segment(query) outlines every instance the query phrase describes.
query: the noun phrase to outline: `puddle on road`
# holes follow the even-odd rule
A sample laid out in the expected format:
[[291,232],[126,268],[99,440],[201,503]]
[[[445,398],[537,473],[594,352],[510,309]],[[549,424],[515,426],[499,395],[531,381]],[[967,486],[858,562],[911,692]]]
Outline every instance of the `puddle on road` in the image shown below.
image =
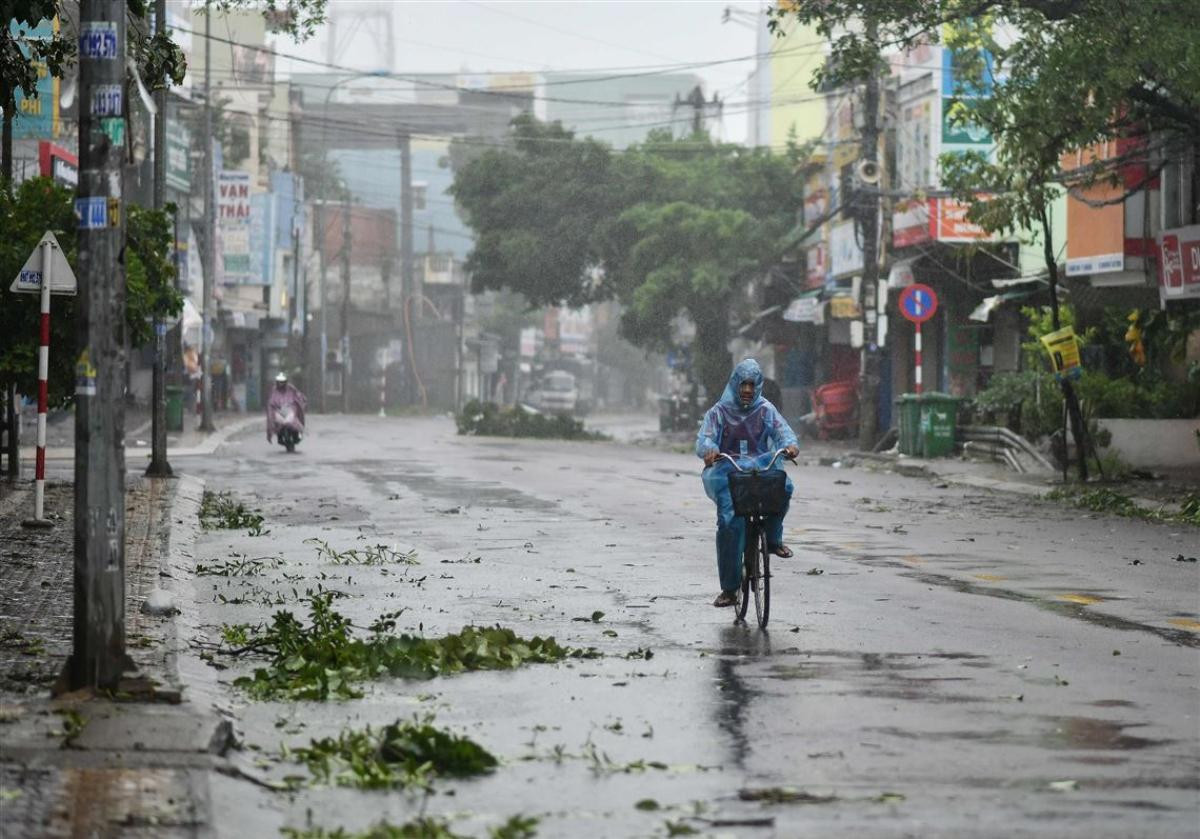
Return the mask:
[[383,471],[378,463],[355,462],[348,465],[355,474],[375,487],[381,492],[388,492],[388,484],[399,484],[427,499],[434,497],[447,499],[464,508],[479,507],[494,507],[520,510],[549,511],[558,509],[558,504],[499,483],[474,481],[469,479],[448,477],[421,468],[420,464],[411,464],[404,467],[403,471]]
[[1009,746],[1032,746],[1052,750],[1075,751],[1129,751],[1170,744],[1173,740],[1143,738],[1124,733],[1125,729],[1142,727],[1147,723],[1130,723],[1086,717],[1042,717],[1048,726],[1039,733],[1025,733],[1002,729],[941,731],[916,731],[890,727],[868,729],[879,733],[899,738],[926,741],[964,741]]
[[1122,723],[1116,721],[1084,717],[1046,717],[1054,726],[1052,731],[1043,737],[1042,745],[1048,748],[1109,750],[1132,750],[1167,744],[1174,742],[1169,740],[1156,740],[1124,734],[1124,729],[1143,727],[1146,723]]

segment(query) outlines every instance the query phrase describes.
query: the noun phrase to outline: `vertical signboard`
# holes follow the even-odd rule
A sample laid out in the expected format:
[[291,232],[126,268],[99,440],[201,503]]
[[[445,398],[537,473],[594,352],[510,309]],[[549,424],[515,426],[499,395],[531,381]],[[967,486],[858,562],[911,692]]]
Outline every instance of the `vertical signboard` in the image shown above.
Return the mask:
[[829,271],[828,258],[828,252],[824,241],[806,249],[805,282],[805,289],[811,289],[822,288],[826,282]]
[[[943,47],[942,52],[942,75],[941,144],[943,152],[975,150],[991,146],[992,138],[989,131],[983,126],[970,121],[963,121],[960,116],[967,107],[963,101],[990,96],[992,84],[993,57],[986,51],[976,51]],[[973,77],[982,72],[982,80],[976,81]]]
[[190,172],[190,157],[191,137],[188,128],[178,120],[168,120],[166,126],[166,186],[180,192],[189,192],[191,183]]
[[251,220],[252,216],[251,177],[248,172],[224,170],[219,173],[217,213],[220,238],[220,248],[224,284],[240,284],[252,281],[251,248]]
[[254,285],[270,285],[273,274],[272,266],[274,254],[274,232],[272,219],[274,204],[271,194],[257,193],[251,196],[251,215],[249,227],[249,244],[251,256],[249,276],[243,283]]
[[[59,126],[58,98],[59,94],[59,80],[51,77],[45,62],[36,61],[32,63],[37,74],[36,97],[26,95],[19,90],[15,93],[16,107],[16,117],[13,121],[13,138],[18,139],[53,139],[57,137]],[[28,59],[31,51],[22,42],[30,40],[49,40],[58,29],[57,20],[43,20],[31,28],[12,19],[8,25],[12,36],[19,43],[22,55]]]
[[862,271],[864,265],[862,247],[854,220],[847,220],[831,226],[830,236],[830,278],[835,279]]

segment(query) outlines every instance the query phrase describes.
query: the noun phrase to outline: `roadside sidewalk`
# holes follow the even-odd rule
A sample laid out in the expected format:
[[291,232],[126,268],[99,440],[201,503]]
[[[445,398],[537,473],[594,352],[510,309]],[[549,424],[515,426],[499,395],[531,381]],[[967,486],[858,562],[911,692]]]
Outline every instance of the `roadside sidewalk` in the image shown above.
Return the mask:
[[[178,637],[172,595],[173,569],[192,557],[204,484],[194,478],[150,479],[130,476],[126,498],[126,648],[134,666],[115,695],[100,697],[87,691],[50,695],[73,645],[73,524],[70,483],[51,482],[46,486],[48,507],[61,512],[50,530],[24,530],[19,524],[31,502],[31,488],[20,485],[0,500],[0,720],[0,806],[5,836],[198,836],[208,822],[208,778],[233,740],[229,723],[184,694],[175,658],[184,639]],[[149,600],[156,609],[143,610]]]
[[[168,459],[173,455],[186,456],[210,454],[237,432],[257,424],[266,424],[259,413],[245,414],[229,412],[214,415],[215,432],[204,432],[195,428],[196,422],[190,417],[185,420],[185,431],[168,433]],[[68,414],[57,418],[48,427],[46,460],[69,460],[74,458],[74,426],[72,416]],[[148,460],[151,453],[149,420],[144,418],[136,427],[130,423],[138,418],[139,414],[131,414],[127,416],[126,453],[127,465],[133,470],[143,459]],[[21,461],[34,461],[36,452],[35,442],[27,424],[22,428]]]
[[[873,453],[861,451],[851,441],[822,441],[801,439],[799,461],[810,465],[837,468],[865,468],[889,471],[909,477],[923,477],[939,483],[1035,497],[1041,497],[1064,486],[1059,472],[1018,473],[1000,464],[961,456],[931,459],[911,457],[894,452]],[[1108,487],[1131,497],[1138,506],[1150,510],[1177,511],[1182,499],[1189,494],[1200,494],[1200,469],[1189,470],[1182,468],[1151,479],[1090,483],[1088,487]],[[671,451],[690,452],[694,443],[694,433],[672,432],[637,439],[633,443]]]

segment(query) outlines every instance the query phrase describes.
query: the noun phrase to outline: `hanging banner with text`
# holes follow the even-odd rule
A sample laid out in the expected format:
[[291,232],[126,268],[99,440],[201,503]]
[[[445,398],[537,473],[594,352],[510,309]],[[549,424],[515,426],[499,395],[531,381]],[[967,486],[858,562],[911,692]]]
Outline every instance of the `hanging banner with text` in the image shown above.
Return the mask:
[[223,284],[241,284],[254,280],[251,268],[251,221],[252,217],[251,176],[248,172],[222,170],[219,175],[218,187],[217,217],[219,232],[223,279]]

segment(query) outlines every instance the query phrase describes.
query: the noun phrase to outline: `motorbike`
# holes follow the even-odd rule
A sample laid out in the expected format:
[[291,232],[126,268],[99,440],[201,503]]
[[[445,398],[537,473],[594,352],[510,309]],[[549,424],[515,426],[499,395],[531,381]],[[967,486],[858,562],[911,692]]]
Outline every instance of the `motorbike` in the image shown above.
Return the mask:
[[274,409],[274,418],[276,429],[276,438],[279,443],[284,446],[289,453],[294,452],[296,446],[301,440],[304,428],[293,405],[284,405]]

